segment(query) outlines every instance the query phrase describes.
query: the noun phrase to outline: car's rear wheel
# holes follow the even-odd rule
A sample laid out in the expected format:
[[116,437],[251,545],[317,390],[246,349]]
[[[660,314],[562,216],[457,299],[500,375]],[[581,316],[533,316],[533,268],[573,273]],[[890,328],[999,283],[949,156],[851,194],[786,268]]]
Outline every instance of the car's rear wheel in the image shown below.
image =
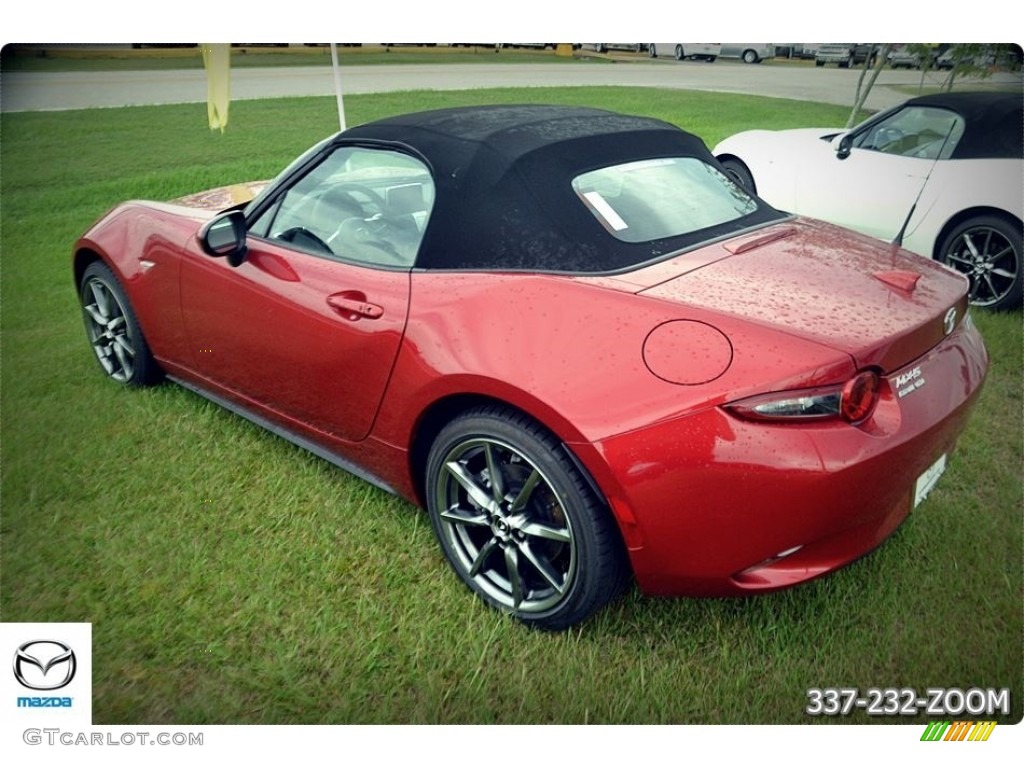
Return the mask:
[[611,600],[627,581],[628,567],[619,532],[611,515],[559,441],[540,425],[511,409],[496,406],[471,410],[451,421],[438,435],[428,456],[426,494],[431,521],[448,561],[461,579],[488,603],[528,624],[547,630],[562,630],[585,619]]
[[755,50],[748,49],[743,52],[742,56],[742,60],[744,63],[751,64],[757,63],[760,60]]
[[1022,273],[1021,269],[1022,237],[1020,228],[997,216],[980,216],[967,220],[949,233],[940,250],[939,257],[942,262],[967,276],[971,283],[970,300],[972,305],[998,310],[1012,310],[1022,306]]
[[727,158],[720,161],[728,176],[747,191],[752,194],[756,194],[756,186],[752,176],[748,169],[742,161],[734,158]]
[[129,386],[143,386],[155,383],[161,378],[161,372],[151,353],[131,306],[117,278],[104,263],[96,261],[85,269],[80,286],[80,298],[87,335],[96,357],[107,376],[119,383]]
[[684,50],[681,45],[677,44],[674,50],[674,56],[677,61],[682,61],[684,58]]

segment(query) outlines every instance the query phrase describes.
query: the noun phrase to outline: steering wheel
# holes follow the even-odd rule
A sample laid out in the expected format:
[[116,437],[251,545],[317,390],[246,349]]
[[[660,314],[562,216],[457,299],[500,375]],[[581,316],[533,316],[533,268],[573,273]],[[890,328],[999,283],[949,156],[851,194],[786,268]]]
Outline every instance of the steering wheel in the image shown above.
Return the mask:
[[[354,205],[365,218],[369,218],[374,214],[386,214],[388,209],[387,203],[382,196],[369,186],[355,182],[341,182],[331,185],[324,196],[325,201],[335,198],[335,193],[341,193],[349,202],[350,206]],[[363,204],[359,199],[360,194],[374,210],[367,211]]]
[[875,137],[874,144],[877,151],[893,153],[893,150],[897,148],[904,139],[905,135],[900,129],[892,127],[880,128]]
[[334,255],[334,252],[328,243],[326,242],[317,235],[305,227],[297,226],[288,229],[277,235],[277,239],[308,249],[317,250],[329,255]]
[[[382,237],[387,228],[387,224],[379,214],[367,219],[355,217],[345,219],[326,241],[335,253],[342,255],[348,249],[364,253],[367,260],[378,262],[381,254],[387,257],[386,260],[400,266],[407,266],[401,255],[392,243]],[[372,248],[374,253],[367,253],[367,248]]]

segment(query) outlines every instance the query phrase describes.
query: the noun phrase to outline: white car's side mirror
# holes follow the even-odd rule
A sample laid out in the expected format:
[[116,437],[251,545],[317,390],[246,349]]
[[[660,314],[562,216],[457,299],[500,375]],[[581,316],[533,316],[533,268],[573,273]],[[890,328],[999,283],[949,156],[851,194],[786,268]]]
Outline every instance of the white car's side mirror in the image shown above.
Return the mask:
[[831,141],[831,145],[836,154],[837,158],[841,160],[845,159],[849,156],[853,141],[853,136],[849,133],[840,133]]

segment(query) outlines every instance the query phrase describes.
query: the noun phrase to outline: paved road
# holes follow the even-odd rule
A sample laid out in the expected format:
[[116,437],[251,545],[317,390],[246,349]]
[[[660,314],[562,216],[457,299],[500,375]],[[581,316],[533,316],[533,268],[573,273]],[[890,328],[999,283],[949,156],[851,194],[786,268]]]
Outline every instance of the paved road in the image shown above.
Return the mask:
[[[371,93],[417,89],[456,90],[506,86],[554,86],[613,85],[690,89],[756,94],[847,105],[852,102],[859,72],[834,68],[744,65],[730,62],[708,63],[640,60],[603,64],[445,64],[372,66],[342,65],[342,77],[344,93]],[[168,70],[160,71],[36,73],[0,72],[0,109],[4,112],[42,111],[134,105],[201,102],[206,101],[206,82],[203,70]],[[233,100],[291,96],[333,96],[331,67],[301,67],[284,66],[269,68],[237,68],[232,71],[231,91]],[[884,86],[898,84],[918,84],[920,72],[884,70],[872,91],[867,106],[876,110],[903,101],[908,95]],[[942,75],[930,73],[927,78],[936,82]]]

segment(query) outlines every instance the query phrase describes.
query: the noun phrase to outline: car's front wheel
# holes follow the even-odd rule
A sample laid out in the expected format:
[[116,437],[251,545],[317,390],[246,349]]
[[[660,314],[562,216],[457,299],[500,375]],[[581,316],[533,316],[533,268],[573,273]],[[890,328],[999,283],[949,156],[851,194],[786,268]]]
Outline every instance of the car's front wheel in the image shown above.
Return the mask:
[[460,578],[488,603],[528,624],[547,630],[560,630],[581,622],[611,600],[627,582],[628,566],[619,532],[610,512],[556,437],[532,420],[506,407],[479,408],[462,414],[441,430],[433,445],[427,462],[426,495],[431,522],[448,560]]
[[743,52],[742,57],[742,61],[745,63],[750,64],[759,63],[759,58],[756,52],[752,49],[748,49]]
[[1022,236],[1020,228],[1002,218],[994,216],[979,216],[968,220],[957,227],[945,238],[938,255],[942,262],[967,276],[970,281],[970,301],[972,305],[998,310],[1012,310],[1022,306],[1022,274],[1021,270]]
[[155,383],[161,378],[161,372],[149,349],[133,310],[117,278],[104,263],[96,261],[85,269],[80,286],[80,298],[87,335],[98,362],[108,376],[116,382],[130,386],[143,386]]
[[733,158],[727,158],[720,161],[728,176],[745,190],[751,194],[756,194],[756,186],[752,176],[745,164],[740,160]]

